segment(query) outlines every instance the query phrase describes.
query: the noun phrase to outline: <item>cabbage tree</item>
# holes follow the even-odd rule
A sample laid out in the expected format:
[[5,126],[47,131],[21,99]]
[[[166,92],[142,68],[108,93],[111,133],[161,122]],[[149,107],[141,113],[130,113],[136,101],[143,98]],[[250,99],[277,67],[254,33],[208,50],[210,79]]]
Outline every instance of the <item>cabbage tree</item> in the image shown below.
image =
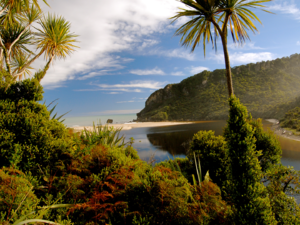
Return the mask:
[[[32,67],[31,66],[34,61],[43,55],[47,61],[46,66],[39,71],[39,81],[43,78],[52,61],[57,58],[64,58],[73,51],[76,46],[72,44],[76,42],[75,35],[70,32],[70,23],[63,18],[58,16],[49,14],[45,16],[42,11],[37,0],[0,0],[0,68],[7,71],[13,80],[20,79],[26,75],[30,75]],[[42,1],[47,4],[46,0]]]
[[195,49],[202,41],[205,57],[205,51],[206,43],[212,42],[213,48],[217,49],[217,44],[216,40],[219,35],[221,39],[223,48],[226,69],[226,76],[229,96],[234,95],[229,55],[227,45],[228,32],[231,34],[233,41],[241,44],[250,39],[247,31],[250,30],[254,33],[258,31],[253,22],[257,21],[261,23],[259,19],[250,9],[260,9],[266,12],[264,3],[272,1],[273,0],[178,0],[188,8],[181,8],[172,19],[172,23],[183,17],[188,17],[189,21],[184,24],[176,30],[175,35],[181,35],[181,39],[182,45],[187,47],[192,45],[192,53]]

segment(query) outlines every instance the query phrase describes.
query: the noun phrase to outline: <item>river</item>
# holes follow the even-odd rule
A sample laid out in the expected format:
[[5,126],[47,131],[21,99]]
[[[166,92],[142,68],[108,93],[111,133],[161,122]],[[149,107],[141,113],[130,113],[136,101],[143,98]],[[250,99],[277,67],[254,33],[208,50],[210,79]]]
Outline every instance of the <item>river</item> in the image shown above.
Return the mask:
[[[223,135],[223,129],[226,125],[226,121],[205,121],[192,124],[188,124],[162,127],[137,128],[120,132],[125,135],[127,142],[131,136],[134,138],[134,142],[133,146],[138,152],[141,159],[147,161],[151,158],[158,162],[175,157],[185,157],[186,150],[184,144],[192,138],[195,133],[201,130],[211,130],[215,131],[215,135]],[[278,136],[282,149],[282,164],[288,166],[293,166],[296,170],[300,170],[300,142]],[[263,121],[264,129],[268,129],[271,125],[271,123],[267,121]]]

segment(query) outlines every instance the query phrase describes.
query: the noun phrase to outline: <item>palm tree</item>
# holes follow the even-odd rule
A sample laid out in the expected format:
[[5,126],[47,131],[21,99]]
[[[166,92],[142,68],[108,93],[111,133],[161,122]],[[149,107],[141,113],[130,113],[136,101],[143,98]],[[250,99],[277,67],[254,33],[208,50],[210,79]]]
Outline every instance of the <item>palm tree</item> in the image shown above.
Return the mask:
[[[30,74],[31,64],[38,58],[44,54],[45,58],[47,61],[46,66],[35,75],[39,81],[44,77],[52,61],[57,58],[64,58],[72,52],[76,46],[72,44],[77,36],[70,32],[70,23],[66,21],[63,17],[53,16],[49,14],[47,17],[43,15],[37,0],[0,0],[0,69],[5,69],[13,80],[20,79],[24,76]],[[38,52],[35,54],[29,50],[29,46],[35,47]],[[41,27],[41,29],[33,27],[33,22],[37,22]],[[46,0],[43,1],[47,4]]]
[[34,61],[36,57],[38,57],[42,54],[44,54],[45,58],[48,62],[42,71],[38,76],[39,82],[45,75],[50,66],[51,62],[55,59],[60,58],[64,58],[68,55],[72,53],[72,52],[76,46],[71,43],[76,42],[75,37],[79,36],[71,33],[70,32],[70,23],[63,18],[64,17],[59,17],[54,15],[48,14],[48,16],[43,18],[38,22],[42,29],[37,29],[36,38],[35,44],[38,50],[40,49],[39,54],[25,65],[24,68],[19,71],[19,74],[24,72],[27,67]]
[[[189,21],[176,30],[175,35],[182,35],[181,39],[182,45],[187,47],[193,44],[191,52],[193,52],[195,48],[200,42],[202,40],[203,41],[204,55],[205,57],[205,51],[206,43],[212,42],[213,47],[217,50],[216,39],[219,35],[221,38],[226,68],[226,76],[229,96],[234,95],[229,56],[227,45],[228,27],[229,27],[233,42],[244,43],[247,39],[250,40],[247,30],[250,30],[254,33],[258,31],[253,22],[257,21],[261,23],[259,19],[250,9],[257,8],[270,13],[269,11],[262,9],[265,7],[262,3],[269,2],[273,0],[178,0],[190,9],[179,8],[181,9],[173,18],[172,24],[178,19],[182,17],[192,17]],[[214,39],[212,33],[212,28],[214,31]]]

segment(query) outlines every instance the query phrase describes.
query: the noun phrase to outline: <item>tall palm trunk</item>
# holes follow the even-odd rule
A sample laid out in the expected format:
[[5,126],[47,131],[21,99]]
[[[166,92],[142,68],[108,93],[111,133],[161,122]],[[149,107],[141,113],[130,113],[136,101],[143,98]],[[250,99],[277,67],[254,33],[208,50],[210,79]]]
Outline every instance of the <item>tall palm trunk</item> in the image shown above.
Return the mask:
[[[218,31],[221,37],[223,49],[225,62],[226,69],[226,73],[228,92],[230,98],[232,94],[233,96],[234,94],[232,80],[231,72],[230,61],[227,46],[227,30],[226,25],[224,26],[222,30],[221,30],[219,26],[215,21],[216,20],[212,19],[212,23],[214,24]],[[227,24],[228,19],[228,15],[226,15],[224,24]]]
[[41,79],[43,79],[46,73],[50,66],[50,65],[54,58],[54,53],[49,60],[41,73],[42,74],[39,74],[37,78],[40,83]]
[[234,95],[232,80],[231,70],[229,56],[227,46],[227,36],[225,32],[224,31],[221,35],[222,42],[224,55],[226,70],[227,85],[228,89],[229,97],[231,97],[231,95]]
[[4,57],[6,65],[7,71],[10,75],[11,73],[11,69],[8,54],[7,56],[7,52],[6,49],[3,49]]

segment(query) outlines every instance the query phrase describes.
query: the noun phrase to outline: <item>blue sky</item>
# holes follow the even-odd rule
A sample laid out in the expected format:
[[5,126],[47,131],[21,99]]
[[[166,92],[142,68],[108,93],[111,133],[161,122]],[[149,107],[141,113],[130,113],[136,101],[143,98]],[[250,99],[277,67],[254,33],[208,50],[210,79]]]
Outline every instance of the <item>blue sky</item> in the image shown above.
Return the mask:
[[[190,48],[181,47],[180,37],[172,37],[175,31],[184,20],[171,25],[168,18],[174,15],[179,7],[183,7],[182,3],[175,0],[109,0],[48,0],[51,8],[44,6],[43,11],[61,15],[71,23],[71,31],[79,35],[77,44],[80,48],[65,60],[56,60],[42,81],[45,90],[44,99],[48,103],[55,99],[59,98],[57,110],[59,114],[72,110],[67,116],[95,116],[99,115],[136,113],[144,108],[146,99],[156,90],[161,88],[170,83],[177,83],[186,78],[204,70],[222,69],[225,67],[223,57],[221,41],[218,41],[218,50],[217,55],[208,43],[205,57],[204,58],[202,45],[198,46],[194,52],[190,54]],[[230,40],[228,44],[232,67],[244,64],[270,60],[288,56],[295,53],[299,53],[300,47],[300,0],[275,0],[266,4],[275,15],[259,11],[254,11],[264,24],[255,23],[259,31],[256,35],[250,34],[251,41],[247,41],[243,46],[235,46]],[[35,63],[34,67],[39,68],[46,63],[42,58]]]

